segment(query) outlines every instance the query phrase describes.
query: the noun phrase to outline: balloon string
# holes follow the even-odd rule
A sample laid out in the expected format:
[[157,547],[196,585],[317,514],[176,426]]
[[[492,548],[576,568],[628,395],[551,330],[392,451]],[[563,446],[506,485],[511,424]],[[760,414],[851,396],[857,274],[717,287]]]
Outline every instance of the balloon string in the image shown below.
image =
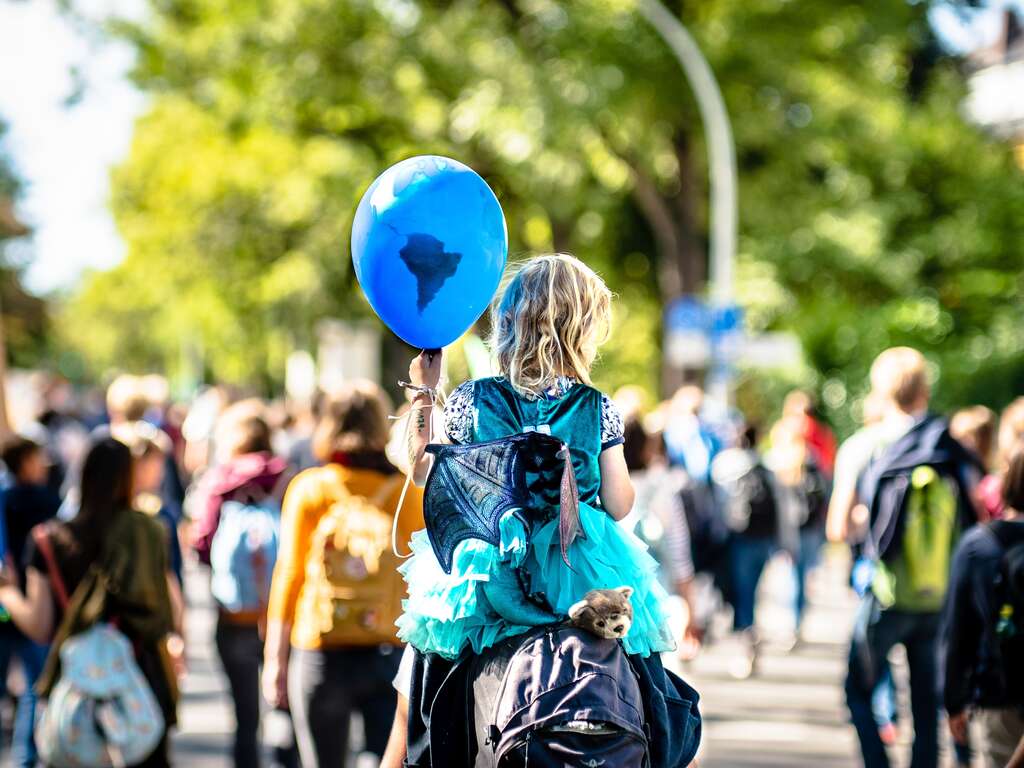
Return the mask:
[[[416,457],[410,457],[410,461],[406,472],[406,476],[393,518],[391,537],[391,545],[393,554],[400,559],[407,559],[415,553],[411,550],[406,554],[399,553],[397,538],[399,520],[408,491],[412,483],[415,467],[426,451],[425,445]],[[443,404],[447,398],[444,392],[438,388],[439,398],[432,397],[429,404],[419,405],[411,405],[406,417],[388,417],[393,420],[405,418],[405,424],[402,443],[408,452],[410,440],[411,425],[415,411],[429,410],[427,422],[427,443],[429,444],[433,437],[433,426],[434,408],[438,401]]]

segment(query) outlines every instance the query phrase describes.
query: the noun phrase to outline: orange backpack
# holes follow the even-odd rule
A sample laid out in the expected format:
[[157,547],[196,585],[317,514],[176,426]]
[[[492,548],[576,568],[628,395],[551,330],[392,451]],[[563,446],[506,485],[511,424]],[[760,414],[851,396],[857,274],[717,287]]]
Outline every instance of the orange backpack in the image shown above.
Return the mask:
[[365,646],[391,643],[398,644],[395,622],[402,613],[402,601],[406,595],[405,582],[397,570],[402,560],[393,552],[391,540],[393,517],[382,509],[404,479],[400,476],[384,482],[372,499],[352,494],[346,490],[319,522],[314,532],[310,551],[306,561],[306,587],[303,593],[309,602],[309,614],[315,617],[323,646]]

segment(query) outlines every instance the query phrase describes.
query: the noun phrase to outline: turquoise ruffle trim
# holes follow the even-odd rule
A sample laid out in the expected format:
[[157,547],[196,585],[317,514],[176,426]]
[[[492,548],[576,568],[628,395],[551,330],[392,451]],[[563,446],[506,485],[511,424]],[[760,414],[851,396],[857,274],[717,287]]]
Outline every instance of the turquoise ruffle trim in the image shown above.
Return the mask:
[[[581,502],[580,515],[586,537],[577,539],[568,551],[572,570],[563,563],[559,543],[557,518],[538,527],[528,545],[525,527],[511,512],[500,520],[500,546],[472,539],[461,542],[454,551],[452,574],[444,574],[423,531],[412,536],[413,557],[400,568],[410,591],[398,624],[400,638],[422,651],[437,653],[449,659],[458,657],[467,646],[477,653],[504,639],[524,632],[530,627],[566,617],[569,607],[593,588],[632,587],[633,624],[623,643],[627,653],[645,655],[674,649],[675,644],[668,626],[667,594],[658,579],[657,564],[638,537],[618,526],[605,512]],[[548,616],[524,599],[518,607],[499,603],[509,595],[523,595],[514,569],[524,564],[533,591],[545,594],[559,616]]]

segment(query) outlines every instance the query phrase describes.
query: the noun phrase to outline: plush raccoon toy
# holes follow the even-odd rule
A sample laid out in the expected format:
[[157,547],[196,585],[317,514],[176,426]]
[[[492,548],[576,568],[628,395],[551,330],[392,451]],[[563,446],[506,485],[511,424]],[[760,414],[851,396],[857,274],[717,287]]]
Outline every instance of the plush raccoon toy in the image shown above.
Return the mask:
[[578,602],[571,606],[569,613],[569,625],[586,630],[599,637],[609,639],[619,639],[625,637],[630,630],[633,614],[630,598],[633,592],[632,587],[625,586],[614,589],[596,589],[589,592]]

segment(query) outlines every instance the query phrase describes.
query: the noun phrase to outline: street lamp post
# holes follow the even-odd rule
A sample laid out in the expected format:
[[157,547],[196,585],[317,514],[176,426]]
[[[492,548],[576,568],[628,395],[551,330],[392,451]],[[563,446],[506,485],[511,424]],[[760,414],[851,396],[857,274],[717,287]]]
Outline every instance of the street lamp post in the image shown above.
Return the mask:
[[[737,236],[738,203],[736,162],[732,128],[719,85],[707,61],[693,38],[679,20],[658,0],[638,0],[638,10],[664,40],[676,57],[693,92],[701,117],[709,155],[710,217],[709,248],[710,297],[713,306],[722,307],[730,306],[734,301],[733,278]],[[712,376],[712,394],[725,403],[728,397],[728,376]]]

